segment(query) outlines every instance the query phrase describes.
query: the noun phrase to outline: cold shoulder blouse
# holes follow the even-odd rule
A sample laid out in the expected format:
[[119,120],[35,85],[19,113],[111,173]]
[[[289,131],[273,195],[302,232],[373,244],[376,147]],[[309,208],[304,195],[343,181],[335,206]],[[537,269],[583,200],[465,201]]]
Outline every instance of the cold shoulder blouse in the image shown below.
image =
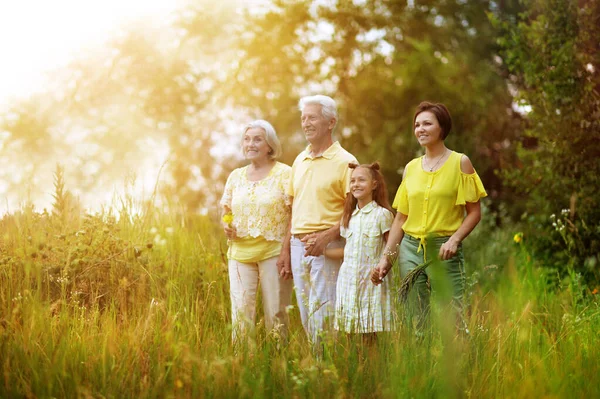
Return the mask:
[[469,174],[462,172],[460,164],[463,154],[452,151],[448,159],[438,170],[431,172],[424,170],[422,166],[422,157],[414,159],[406,166],[405,176],[398,190],[393,203],[393,207],[408,217],[403,226],[405,233],[417,238],[424,238],[429,235],[438,236],[451,236],[461,225],[465,216],[465,204],[469,202],[474,203],[487,195],[480,178],[476,172]]

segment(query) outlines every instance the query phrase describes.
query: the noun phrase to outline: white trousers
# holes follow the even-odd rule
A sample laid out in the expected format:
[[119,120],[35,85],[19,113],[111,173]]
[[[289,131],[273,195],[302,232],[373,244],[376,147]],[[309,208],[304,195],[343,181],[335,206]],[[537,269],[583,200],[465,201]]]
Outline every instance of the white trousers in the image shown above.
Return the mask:
[[[341,265],[341,260],[334,260],[323,256],[305,256],[305,244],[297,238],[291,237],[291,263],[294,280],[295,291],[302,322],[304,329],[312,343],[317,344],[320,340],[320,334],[324,331],[333,331],[335,309],[336,289],[338,273]],[[341,246],[343,241],[330,243],[332,247]]]
[[288,321],[286,307],[291,304],[292,280],[285,280],[280,278],[276,263],[278,258],[273,257],[254,263],[244,263],[230,259],[228,263],[230,286],[230,294],[232,310],[233,339],[234,343],[238,336],[249,328],[253,328],[256,312],[257,288],[260,281],[261,287],[266,331],[276,330],[285,337],[287,334],[287,327]]

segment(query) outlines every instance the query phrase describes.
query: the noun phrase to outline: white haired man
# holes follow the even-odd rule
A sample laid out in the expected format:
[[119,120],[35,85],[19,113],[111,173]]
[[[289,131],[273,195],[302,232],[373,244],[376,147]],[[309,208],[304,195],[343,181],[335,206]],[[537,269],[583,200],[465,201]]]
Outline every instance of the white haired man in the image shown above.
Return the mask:
[[296,295],[303,326],[310,340],[315,344],[320,343],[320,334],[325,330],[330,330],[333,324],[337,277],[342,260],[326,257],[323,253],[327,246],[334,247],[343,245],[339,233],[345,198],[349,190],[350,169],[348,165],[352,162],[357,163],[357,159],[332,138],[332,134],[338,120],[336,103],[332,98],[322,95],[303,97],[299,103],[302,127],[309,144],[307,148],[298,155],[293,164],[287,193],[292,199],[292,214],[290,226],[290,240],[285,239],[278,263],[281,274],[288,278],[290,271],[293,275]]

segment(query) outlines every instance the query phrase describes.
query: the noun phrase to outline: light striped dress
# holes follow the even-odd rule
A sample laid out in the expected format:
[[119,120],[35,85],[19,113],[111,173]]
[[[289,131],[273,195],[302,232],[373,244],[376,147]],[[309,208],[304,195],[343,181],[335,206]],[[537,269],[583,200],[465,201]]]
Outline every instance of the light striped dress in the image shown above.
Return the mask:
[[344,251],[344,260],[339,272],[336,293],[336,329],[348,333],[366,333],[393,330],[391,311],[391,275],[388,275],[380,285],[376,286],[370,280],[371,273],[381,257],[384,247],[384,233],[390,230],[394,217],[391,212],[372,201],[361,209],[357,207],[351,217],[348,228],[340,227],[340,235],[346,239]]

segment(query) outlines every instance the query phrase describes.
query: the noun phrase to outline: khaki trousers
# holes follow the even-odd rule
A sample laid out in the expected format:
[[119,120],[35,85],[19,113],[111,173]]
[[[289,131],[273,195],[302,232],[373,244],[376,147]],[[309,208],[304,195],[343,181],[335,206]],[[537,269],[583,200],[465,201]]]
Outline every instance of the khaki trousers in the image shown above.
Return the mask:
[[288,320],[286,308],[291,302],[291,297],[293,286],[292,280],[285,280],[280,278],[276,263],[278,257],[273,257],[254,263],[244,263],[230,259],[228,263],[230,286],[230,293],[232,312],[232,323],[233,327],[232,338],[235,343],[239,335],[245,333],[249,328],[253,328],[255,322],[257,290],[259,282],[261,286],[266,331],[276,330],[282,336],[287,336],[287,330]]

